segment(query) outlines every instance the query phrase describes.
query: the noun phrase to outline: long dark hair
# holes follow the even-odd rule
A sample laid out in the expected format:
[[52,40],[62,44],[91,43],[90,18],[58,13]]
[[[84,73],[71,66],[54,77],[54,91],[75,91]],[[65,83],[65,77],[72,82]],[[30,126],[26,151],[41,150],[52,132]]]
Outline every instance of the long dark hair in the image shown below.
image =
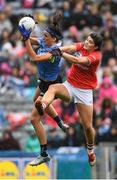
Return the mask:
[[49,32],[51,35],[56,37],[57,39],[58,40],[63,38],[62,34],[62,30],[61,26],[62,16],[63,16],[61,11],[57,11],[51,16],[50,17],[48,23],[48,28],[46,29],[51,30]]

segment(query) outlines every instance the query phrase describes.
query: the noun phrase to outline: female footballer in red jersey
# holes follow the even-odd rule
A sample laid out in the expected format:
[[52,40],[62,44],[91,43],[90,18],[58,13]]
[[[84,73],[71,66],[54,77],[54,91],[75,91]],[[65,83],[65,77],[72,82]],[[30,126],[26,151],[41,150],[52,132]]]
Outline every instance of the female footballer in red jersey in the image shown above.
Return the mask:
[[[70,73],[68,75],[67,79],[64,83],[51,85],[48,90],[40,101],[39,104],[41,114],[55,98],[59,98],[67,102],[74,101],[75,104],[80,116],[85,133],[86,138],[87,150],[89,160],[89,164],[92,166],[94,165],[96,161],[96,157],[94,152],[94,148],[95,130],[94,131],[92,120],[93,122],[93,89],[95,89],[97,84],[97,80],[96,73],[97,68],[100,63],[101,59],[101,53],[100,49],[102,45],[102,37],[98,34],[94,32],[88,36],[84,43],[75,43],[77,44],[61,47],[60,49],[63,53],[62,52],[62,57],[67,60],[72,62],[73,63],[70,69]],[[68,54],[67,52],[75,52],[75,55]]]

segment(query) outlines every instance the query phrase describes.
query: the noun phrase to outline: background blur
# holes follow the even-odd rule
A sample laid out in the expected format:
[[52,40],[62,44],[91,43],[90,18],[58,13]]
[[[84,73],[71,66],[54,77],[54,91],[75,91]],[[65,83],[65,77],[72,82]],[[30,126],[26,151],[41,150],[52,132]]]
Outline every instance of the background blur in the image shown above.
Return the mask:
[[[102,178],[104,179],[117,178],[117,155],[116,151],[117,133],[117,0],[69,0],[65,1],[61,0],[6,0],[0,0],[0,179],[8,178],[15,179],[40,179],[44,178],[59,179],[83,179]],[[94,126],[96,130],[96,142],[97,164],[94,168],[90,168],[87,161],[86,151],[84,147],[85,141],[83,130],[80,121],[79,116],[76,111],[73,103],[69,105],[59,100],[54,101],[54,105],[57,111],[63,120],[71,126],[68,134],[64,134],[56,125],[52,119],[46,115],[42,118],[47,134],[49,151],[53,158],[50,166],[44,165],[32,168],[27,165],[30,159],[35,157],[39,153],[40,149],[39,143],[31,126],[29,116],[32,108],[34,91],[37,85],[37,69],[35,63],[31,63],[29,58],[26,53],[26,49],[20,38],[20,34],[18,31],[18,23],[20,18],[26,14],[32,14],[38,23],[35,28],[32,34],[34,36],[41,36],[45,27],[46,27],[51,16],[57,9],[61,10],[63,14],[62,26],[64,39],[63,40],[63,46],[75,42],[84,41],[84,40],[90,32],[95,31],[101,33],[104,39],[104,42],[102,50],[103,53],[102,62],[98,70],[98,86],[94,93]],[[63,60],[61,63],[61,69],[60,73],[62,76],[64,81],[69,70],[70,64]]]

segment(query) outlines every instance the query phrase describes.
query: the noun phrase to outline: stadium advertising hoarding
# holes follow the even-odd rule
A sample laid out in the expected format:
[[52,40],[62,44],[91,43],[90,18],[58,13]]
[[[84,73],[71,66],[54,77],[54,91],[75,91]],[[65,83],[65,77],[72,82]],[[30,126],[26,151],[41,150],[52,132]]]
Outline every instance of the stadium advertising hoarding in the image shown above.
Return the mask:
[[33,167],[32,167],[28,165],[29,161],[33,160],[30,158],[0,158],[0,179],[12,179],[16,180],[21,179],[27,180],[32,179],[30,180],[36,179],[34,180],[38,179],[36,180],[43,179],[48,179],[46,180],[50,179],[51,175],[50,170],[47,164],[43,164],[39,166]]

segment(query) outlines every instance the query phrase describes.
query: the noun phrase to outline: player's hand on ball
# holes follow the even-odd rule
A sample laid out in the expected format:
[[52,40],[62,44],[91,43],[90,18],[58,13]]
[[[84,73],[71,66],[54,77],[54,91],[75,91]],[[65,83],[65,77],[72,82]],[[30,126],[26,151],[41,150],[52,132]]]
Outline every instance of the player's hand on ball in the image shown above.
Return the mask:
[[20,32],[23,37],[23,40],[27,40],[29,38],[32,31],[31,29],[27,30],[25,29],[24,25],[22,25],[20,26],[19,24],[18,28]]
[[60,56],[58,57],[62,56],[63,52],[58,48],[56,49],[55,49],[49,52],[53,55],[51,56]]

